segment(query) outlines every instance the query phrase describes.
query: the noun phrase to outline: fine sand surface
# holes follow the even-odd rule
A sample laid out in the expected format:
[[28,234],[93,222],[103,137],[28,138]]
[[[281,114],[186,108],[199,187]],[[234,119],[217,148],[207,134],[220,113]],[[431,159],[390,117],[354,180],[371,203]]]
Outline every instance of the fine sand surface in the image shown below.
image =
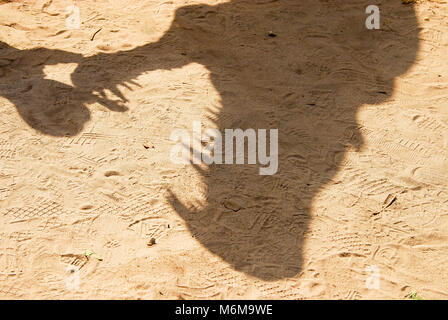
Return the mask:
[[[0,3],[0,298],[84,299],[405,299],[412,291],[426,299],[448,299],[448,3],[441,0],[404,4],[399,0],[242,0],[166,1],[144,0],[25,0]],[[258,175],[259,165],[178,165],[170,161],[171,132],[182,128],[192,132],[193,121],[200,121],[203,129],[278,129],[279,167],[275,176]],[[381,9],[381,30],[367,30],[365,7],[376,3]],[[66,8],[74,3],[80,9],[80,29],[68,29]]]

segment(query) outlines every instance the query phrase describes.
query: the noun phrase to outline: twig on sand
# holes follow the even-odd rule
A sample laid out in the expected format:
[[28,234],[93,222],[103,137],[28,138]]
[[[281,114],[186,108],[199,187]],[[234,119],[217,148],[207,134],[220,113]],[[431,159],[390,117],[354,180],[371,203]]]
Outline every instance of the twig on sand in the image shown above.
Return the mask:
[[101,28],[99,29],[95,32],[91,38],[91,41],[93,41],[97,33],[98,33],[103,29]]

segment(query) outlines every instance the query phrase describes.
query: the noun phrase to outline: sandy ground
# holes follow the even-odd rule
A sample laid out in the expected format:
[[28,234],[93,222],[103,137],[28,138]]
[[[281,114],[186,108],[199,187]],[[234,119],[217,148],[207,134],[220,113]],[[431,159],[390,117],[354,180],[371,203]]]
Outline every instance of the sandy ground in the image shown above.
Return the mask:
[[[47,0],[43,1],[0,1],[0,189],[0,298],[101,299],[403,299],[413,291],[425,299],[448,299],[448,65],[448,7],[446,1],[424,1],[406,5],[398,1],[275,0],[203,1],[101,0],[91,1]],[[279,171],[273,176],[259,176],[258,165],[177,165],[170,162],[171,132],[178,127],[191,131],[193,121],[201,121],[203,128],[259,128],[279,130]],[[365,8],[372,3],[381,7],[381,30],[365,29]],[[66,7],[74,3],[80,9],[80,29],[68,29]]]

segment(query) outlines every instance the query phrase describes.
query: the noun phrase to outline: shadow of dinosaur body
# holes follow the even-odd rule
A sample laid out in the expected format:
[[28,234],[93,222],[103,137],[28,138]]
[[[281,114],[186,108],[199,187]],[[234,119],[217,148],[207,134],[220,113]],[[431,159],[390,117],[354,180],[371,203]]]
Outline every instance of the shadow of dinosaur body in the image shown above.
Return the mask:
[[[130,50],[110,54],[102,53],[90,57],[54,50],[38,49],[22,51],[10,47],[1,49],[5,54],[17,58],[10,67],[16,65],[24,72],[35,69],[35,77],[42,77],[35,87],[21,93],[0,93],[13,102],[27,123],[43,133],[58,136],[78,134],[89,117],[89,110],[83,105],[68,104],[64,106],[48,103],[55,100],[62,89],[83,98],[84,103],[99,101],[114,111],[126,111],[124,106],[93,93],[109,89],[126,102],[118,87],[151,70],[178,68],[195,61],[210,70],[210,80],[221,96],[222,107],[219,113],[210,116],[222,133],[227,128],[279,129],[279,172],[273,176],[259,176],[257,166],[212,165],[206,170],[198,169],[207,188],[207,203],[199,211],[185,204],[172,193],[169,200],[201,244],[236,269],[264,280],[275,280],[296,275],[302,268],[302,249],[309,222],[312,203],[318,192],[334,177],[348,148],[358,148],[363,145],[356,120],[357,111],[362,104],[380,103],[390,97],[394,88],[394,79],[405,72],[414,62],[418,49],[418,26],[413,7],[403,5],[398,1],[380,1],[383,30],[367,30],[364,24],[366,18],[365,9],[371,3],[363,0],[336,1],[294,0],[267,1],[239,0],[213,6],[197,5],[182,7],[177,10],[171,27],[159,41]],[[43,78],[41,65],[32,65],[33,55],[48,55],[45,65],[64,62],[78,62],[78,67],[71,76],[73,87]],[[222,207],[223,200],[239,203],[238,213]]]

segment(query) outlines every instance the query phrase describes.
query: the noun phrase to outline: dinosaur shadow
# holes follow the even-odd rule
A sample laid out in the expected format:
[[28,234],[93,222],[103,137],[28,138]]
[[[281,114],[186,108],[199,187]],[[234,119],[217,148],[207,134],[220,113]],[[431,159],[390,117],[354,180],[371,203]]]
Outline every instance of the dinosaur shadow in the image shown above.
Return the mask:
[[[210,118],[222,132],[227,128],[279,129],[279,170],[274,176],[260,176],[256,165],[211,165],[205,170],[196,166],[207,189],[207,203],[198,210],[178,199],[173,190],[169,196],[171,203],[198,241],[237,270],[264,280],[276,280],[297,275],[302,268],[302,250],[310,219],[310,211],[318,192],[335,176],[348,149],[358,149],[364,144],[355,118],[360,105],[381,103],[393,94],[395,78],[403,74],[412,66],[418,51],[418,25],[413,6],[402,5],[400,1],[377,1],[381,9],[382,30],[368,30],[365,26],[365,8],[372,3],[365,0],[330,1],[258,0],[236,0],[218,5],[194,5],[178,8],[170,28],[160,40],[131,50],[111,54],[103,53],[88,57],[62,51],[45,49],[19,50],[2,44],[0,58],[11,59],[11,63],[3,68],[3,78],[0,82],[0,94],[11,101],[28,124],[40,132],[56,136],[79,134],[91,114],[84,105],[57,104],[58,96],[75,94],[86,103],[97,101],[114,111],[125,111],[125,98],[117,87],[131,82],[142,73],[158,69],[174,69],[196,61],[209,70],[211,82],[220,94],[222,107],[219,113],[211,114]],[[42,66],[62,62],[76,62],[78,66],[71,76],[73,87],[43,78]],[[23,90],[12,92],[5,89],[4,80],[23,82]],[[112,102],[102,94],[107,88],[122,100]],[[229,209],[225,204],[230,202],[237,208]]]

